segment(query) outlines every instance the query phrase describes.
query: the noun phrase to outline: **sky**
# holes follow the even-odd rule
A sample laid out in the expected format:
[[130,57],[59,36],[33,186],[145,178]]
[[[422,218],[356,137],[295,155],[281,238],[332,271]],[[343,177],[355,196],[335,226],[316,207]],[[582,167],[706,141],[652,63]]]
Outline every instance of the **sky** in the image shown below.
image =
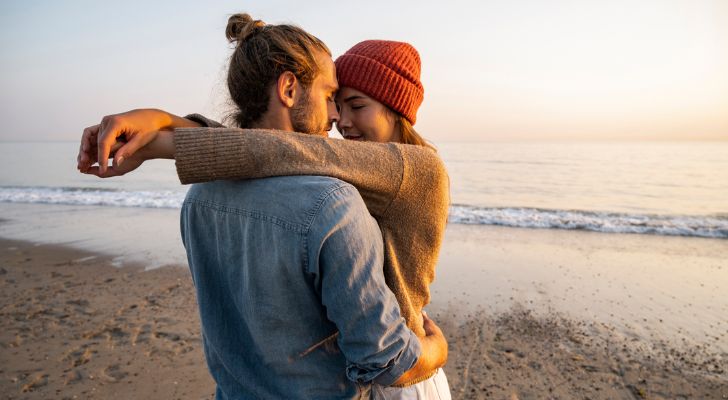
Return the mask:
[[229,14],[245,12],[268,23],[295,23],[328,43],[334,58],[362,39],[402,40],[415,45],[421,56],[425,98],[415,128],[434,143],[453,141],[650,140],[728,140],[728,0],[578,0],[386,1],[374,0],[355,2],[303,0],[227,1],[60,1],[2,0],[0,10],[0,141],[78,140],[84,127],[98,123],[104,115],[145,107],[159,108],[181,115],[196,112],[218,119],[231,111],[224,79],[231,48],[223,36]]

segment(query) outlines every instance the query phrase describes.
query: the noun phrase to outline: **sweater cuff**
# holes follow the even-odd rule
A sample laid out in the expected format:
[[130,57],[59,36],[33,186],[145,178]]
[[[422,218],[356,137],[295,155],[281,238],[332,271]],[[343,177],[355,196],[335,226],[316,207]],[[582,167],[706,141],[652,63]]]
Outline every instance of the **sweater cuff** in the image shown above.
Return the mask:
[[214,171],[205,171],[198,167],[201,165],[215,165],[215,161],[216,157],[214,143],[214,133],[213,128],[177,128],[174,135],[175,153],[175,164],[178,176],[182,184],[188,184],[202,182],[204,177],[210,180],[211,174],[214,179]]

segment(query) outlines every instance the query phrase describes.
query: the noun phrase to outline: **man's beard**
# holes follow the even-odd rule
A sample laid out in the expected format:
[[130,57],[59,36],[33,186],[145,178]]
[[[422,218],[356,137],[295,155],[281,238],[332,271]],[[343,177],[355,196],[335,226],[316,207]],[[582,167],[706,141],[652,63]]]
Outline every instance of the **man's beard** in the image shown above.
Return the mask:
[[327,117],[319,118],[321,117],[314,114],[311,100],[309,90],[304,89],[296,103],[291,109],[291,121],[294,131],[308,134],[325,135],[331,129],[331,125],[329,122]]

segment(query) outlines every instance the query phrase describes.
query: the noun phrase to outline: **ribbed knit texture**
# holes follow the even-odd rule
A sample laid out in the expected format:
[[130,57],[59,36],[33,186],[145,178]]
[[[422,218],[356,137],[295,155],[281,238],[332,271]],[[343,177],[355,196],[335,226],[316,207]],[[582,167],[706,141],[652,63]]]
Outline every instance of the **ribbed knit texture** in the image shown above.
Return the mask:
[[[386,282],[395,295],[408,326],[419,336],[424,336],[421,310],[430,300],[429,286],[435,278],[435,268],[446,224],[449,204],[449,183],[444,165],[435,152],[425,147],[390,143],[356,142],[285,132],[265,130],[245,130],[229,128],[183,128],[175,130],[176,164],[178,175],[183,184],[209,181],[219,179],[244,179],[290,175],[321,175],[334,177],[350,183],[358,189],[371,214],[378,222],[383,235],[385,259],[384,272]],[[211,121],[192,115],[195,121],[212,125]]]
[[394,110],[405,117],[413,126],[416,121],[416,113],[424,98],[424,88],[420,80],[421,63],[419,55],[415,48],[407,43],[391,41],[375,40],[366,40],[355,45],[335,61],[338,82],[340,87],[351,87],[364,93]]

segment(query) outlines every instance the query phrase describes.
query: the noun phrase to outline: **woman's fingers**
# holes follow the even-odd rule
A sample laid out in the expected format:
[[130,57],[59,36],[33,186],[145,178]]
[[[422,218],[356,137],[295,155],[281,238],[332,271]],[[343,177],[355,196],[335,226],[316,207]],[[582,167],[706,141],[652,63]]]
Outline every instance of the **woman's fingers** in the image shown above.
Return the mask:
[[94,152],[96,140],[100,126],[101,125],[94,125],[84,129],[81,140],[77,161],[77,168],[82,172],[89,168],[96,161]]
[[120,126],[116,124],[114,118],[104,117],[101,124],[100,134],[98,135],[97,144],[98,147],[97,152],[98,156],[99,172],[103,175],[108,167],[108,161],[112,146],[116,143],[118,137],[124,134]]
[[124,174],[118,171],[113,167],[108,167],[102,172],[98,166],[94,166],[89,168],[85,171],[83,173],[96,176],[100,178],[108,178],[116,176],[120,176]]
[[[140,156],[131,156],[121,165],[114,161],[111,166],[108,166],[103,170],[98,166],[89,167],[86,171],[81,171],[84,173],[96,176],[102,178],[107,178],[125,175],[139,167],[144,161]],[[115,147],[122,146],[124,143],[118,143]],[[116,149],[112,148],[112,155],[115,150]]]
[[116,152],[114,158],[114,163],[120,166],[127,159],[135,155],[137,151],[148,144],[153,140],[154,140],[158,133],[157,131],[150,131],[148,132],[138,132],[129,138],[128,142],[124,143],[120,143],[121,145]]

